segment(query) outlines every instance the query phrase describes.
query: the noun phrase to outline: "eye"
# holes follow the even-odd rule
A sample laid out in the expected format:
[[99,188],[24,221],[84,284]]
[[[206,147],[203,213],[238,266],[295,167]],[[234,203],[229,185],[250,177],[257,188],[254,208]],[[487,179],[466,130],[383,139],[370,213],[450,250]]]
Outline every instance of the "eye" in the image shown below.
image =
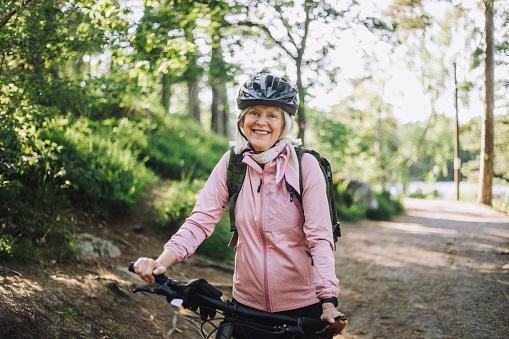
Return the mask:
[[271,113],[269,116],[270,119],[273,120],[277,120],[279,119],[279,115],[276,113]]
[[247,114],[250,116],[254,118],[255,118],[259,117],[259,113],[255,111],[251,111]]

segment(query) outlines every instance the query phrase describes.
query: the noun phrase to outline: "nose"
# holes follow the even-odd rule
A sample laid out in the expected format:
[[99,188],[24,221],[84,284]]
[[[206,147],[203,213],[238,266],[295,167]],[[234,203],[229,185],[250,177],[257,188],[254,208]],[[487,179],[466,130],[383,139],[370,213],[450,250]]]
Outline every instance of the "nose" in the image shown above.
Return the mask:
[[256,124],[262,126],[267,124],[267,119],[266,115],[262,114],[258,120],[257,119]]

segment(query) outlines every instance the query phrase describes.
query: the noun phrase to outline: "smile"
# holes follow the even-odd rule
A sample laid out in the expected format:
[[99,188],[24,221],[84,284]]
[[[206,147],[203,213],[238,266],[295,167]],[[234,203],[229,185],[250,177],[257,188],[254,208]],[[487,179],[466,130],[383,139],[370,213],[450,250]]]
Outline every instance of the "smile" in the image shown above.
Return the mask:
[[253,129],[253,131],[252,129],[253,133],[261,135],[266,135],[270,134],[270,132],[261,130],[257,130]]

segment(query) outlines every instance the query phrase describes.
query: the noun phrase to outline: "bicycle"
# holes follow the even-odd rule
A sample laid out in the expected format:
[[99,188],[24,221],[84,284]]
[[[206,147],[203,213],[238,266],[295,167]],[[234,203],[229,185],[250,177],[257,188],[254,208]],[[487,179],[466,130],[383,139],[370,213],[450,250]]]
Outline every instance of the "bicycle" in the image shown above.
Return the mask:
[[[341,333],[347,324],[347,318],[343,316],[338,317],[333,325],[320,320],[302,317],[295,317],[251,309],[238,304],[232,300],[221,300],[222,292],[204,279],[199,279],[186,283],[175,281],[164,275],[155,276],[156,286],[152,287],[146,286],[133,288],[133,293],[143,292],[165,296],[168,303],[175,307],[184,307],[200,315],[202,321],[201,328],[201,333],[204,339],[210,338],[216,333],[215,339],[231,339],[236,329],[241,331],[245,327],[251,327],[263,332],[274,334],[285,334],[297,338],[301,335],[317,338],[329,337]],[[209,334],[205,333],[204,327],[207,323],[211,325],[213,329]],[[269,321],[275,324],[270,326],[259,324],[264,321]],[[130,263],[128,270],[134,273],[134,263]],[[211,322],[215,320],[221,320],[219,327]],[[215,317],[217,312],[221,313],[224,317]],[[245,320],[249,318],[254,321]]]

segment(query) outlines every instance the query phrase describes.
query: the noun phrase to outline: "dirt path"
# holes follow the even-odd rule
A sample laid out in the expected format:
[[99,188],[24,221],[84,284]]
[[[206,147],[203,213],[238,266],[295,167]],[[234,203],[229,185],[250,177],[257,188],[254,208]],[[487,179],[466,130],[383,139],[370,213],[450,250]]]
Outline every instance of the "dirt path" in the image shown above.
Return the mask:
[[446,201],[430,201],[410,199],[404,202],[408,212],[391,222],[381,222],[367,221],[357,225],[349,224],[345,226],[343,238],[337,252],[337,273],[341,280],[342,289],[343,310],[351,320],[344,338],[509,338],[509,270],[501,268],[509,262],[509,218],[485,207],[475,204]]
[[[441,201],[407,200],[407,213],[391,222],[365,221],[361,223],[344,225],[344,236],[337,245],[337,273],[342,281],[341,309],[349,316],[350,323],[342,338],[509,338],[509,271],[501,268],[509,262],[509,218],[479,205]],[[115,259],[83,259],[63,264],[41,260],[31,263],[0,262],[0,338],[199,338],[196,325],[169,307],[160,297],[133,295],[130,290],[140,280],[125,272],[126,263],[141,255],[156,256],[167,237],[149,225],[151,217],[142,209],[132,215],[126,215],[111,224],[83,225],[83,230],[113,241],[122,249],[122,256]],[[180,281],[202,276],[214,283],[221,284],[226,295],[230,292],[231,274],[198,264],[199,256],[194,256],[190,262],[173,267],[169,274]],[[171,336],[166,335],[176,326]]]

